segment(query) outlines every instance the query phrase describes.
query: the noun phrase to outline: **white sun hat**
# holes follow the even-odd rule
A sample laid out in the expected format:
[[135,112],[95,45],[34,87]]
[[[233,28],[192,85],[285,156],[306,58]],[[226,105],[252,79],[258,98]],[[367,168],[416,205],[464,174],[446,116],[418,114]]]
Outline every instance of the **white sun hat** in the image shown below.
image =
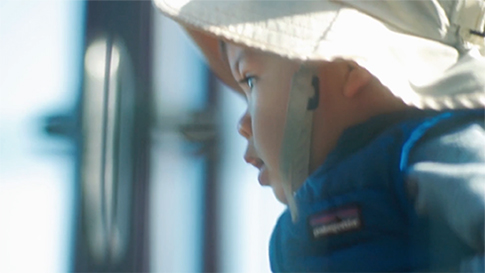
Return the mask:
[[233,88],[238,89],[219,53],[218,41],[223,40],[272,53],[290,59],[305,60],[332,60],[336,58],[345,58],[354,60],[374,74],[396,96],[402,99],[406,104],[421,108],[477,108],[485,106],[485,0],[440,0],[418,1],[391,0],[377,1],[326,0],[314,1],[248,1],[154,0],[155,5],[163,12],[184,26],[205,55],[211,67],[222,80]]

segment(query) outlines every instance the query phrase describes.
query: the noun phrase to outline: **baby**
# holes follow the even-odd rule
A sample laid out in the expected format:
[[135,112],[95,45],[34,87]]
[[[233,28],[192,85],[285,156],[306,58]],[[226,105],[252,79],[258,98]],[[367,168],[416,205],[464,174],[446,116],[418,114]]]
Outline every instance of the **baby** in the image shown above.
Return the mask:
[[484,105],[485,101],[485,44],[484,40],[485,6],[484,1],[381,1],[309,1],[293,2],[169,1],[157,0],[156,4],[162,11],[182,24],[205,55],[213,71],[227,84],[245,96],[248,106],[239,123],[239,132],[248,142],[245,160],[260,170],[259,182],[272,188],[278,200],[289,206],[275,226],[270,245],[270,258],[273,271],[307,272],[402,271],[484,271],[485,153]]

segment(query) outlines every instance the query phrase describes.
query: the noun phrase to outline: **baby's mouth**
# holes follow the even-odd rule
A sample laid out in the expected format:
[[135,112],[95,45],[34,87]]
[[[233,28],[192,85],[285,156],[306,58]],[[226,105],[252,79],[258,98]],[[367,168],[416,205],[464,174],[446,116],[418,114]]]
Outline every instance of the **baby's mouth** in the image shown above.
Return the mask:
[[246,162],[252,165],[258,169],[259,171],[258,180],[260,184],[260,185],[265,186],[269,185],[269,179],[267,169],[265,163],[259,158],[247,156],[247,157],[244,158]]
[[261,159],[253,157],[245,157],[244,159],[247,163],[252,165],[258,169],[259,170],[261,170],[265,164],[264,163]]

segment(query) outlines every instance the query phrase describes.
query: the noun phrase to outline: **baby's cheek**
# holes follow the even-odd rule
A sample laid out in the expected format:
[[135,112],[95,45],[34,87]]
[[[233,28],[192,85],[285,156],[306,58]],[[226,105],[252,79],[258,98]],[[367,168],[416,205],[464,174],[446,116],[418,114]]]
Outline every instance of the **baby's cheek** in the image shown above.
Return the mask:
[[269,160],[272,166],[272,167],[276,167],[275,163],[277,163],[282,141],[283,135],[283,129],[282,124],[279,124],[277,119],[272,116],[268,115],[264,115],[259,119],[254,121],[256,126],[254,130],[254,136],[258,146],[261,152],[265,154],[261,156],[267,157],[262,160]]

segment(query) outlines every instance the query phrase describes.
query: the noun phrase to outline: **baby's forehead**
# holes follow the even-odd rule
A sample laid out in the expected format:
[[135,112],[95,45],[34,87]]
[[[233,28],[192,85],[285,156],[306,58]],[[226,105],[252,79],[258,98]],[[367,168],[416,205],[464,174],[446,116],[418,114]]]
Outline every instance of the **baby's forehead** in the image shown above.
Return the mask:
[[254,48],[244,45],[239,44],[229,41],[219,40],[219,48],[222,60],[227,63],[234,62],[237,58],[243,59],[246,61],[260,61],[262,62],[275,61],[281,64],[288,63],[297,63],[301,65],[303,64],[308,67],[316,67],[327,64],[335,62],[340,62],[344,60],[351,61],[358,61],[351,58],[344,58],[338,57],[331,60],[326,59],[316,60],[312,60],[294,59],[279,55],[272,52],[265,51],[260,49]]
[[252,57],[250,58],[269,58],[267,57],[278,59],[287,60],[291,60],[284,57],[271,52],[269,52],[259,49],[254,48],[244,45],[239,44],[229,41],[220,40],[219,45],[221,54],[226,56],[233,55],[242,55],[246,58]]
[[250,48],[246,46],[236,44],[228,42],[226,42],[225,45],[225,52],[229,62],[233,62],[238,61],[249,59],[255,59],[262,58],[264,54],[263,52],[258,52],[257,50]]

